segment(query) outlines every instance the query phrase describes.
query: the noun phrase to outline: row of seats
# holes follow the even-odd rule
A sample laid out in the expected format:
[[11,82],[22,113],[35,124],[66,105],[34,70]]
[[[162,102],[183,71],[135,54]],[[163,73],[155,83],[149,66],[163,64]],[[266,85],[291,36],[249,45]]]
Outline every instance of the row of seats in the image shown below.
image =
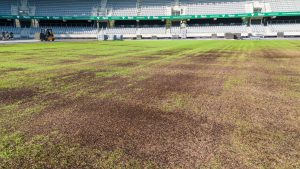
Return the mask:
[[0,0],[0,15],[6,15],[11,14],[11,9],[12,1],[10,0]]
[[104,32],[107,34],[136,34],[137,30],[137,28],[110,28],[112,29],[108,29]]
[[140,15],[143,16],[152,16],[150,15],[157,16],[163,16],[167,15],[167,7],[170,7],[174,1],[170,0],[142,0],[141,6],[141,10]]
[[147,34],[151,35],[160,34],[166,34],[166,28],[164,27],[148,27],[138,28],[118,27],[116,28],[112,28],[106,29],[104,33],[109,34]]
[[5,32],[13,32],[15,34],[20,34],[22,29],[20,28],[13,27],[11,26],[0,26],[0,33]]
[[255,33],[262,33],[267,31],[266,27],[267,29],[267,27],[263,25],[258,24],[254,24],[250,26],[250,27],[254,34]]
[[[185,29],[178,26],[171,27],[170,32],[172,34],[182,34],[185,30],[187,34],[188,33],[230,33],[228,32],[235,33],[248,33],[248,28],[246,25],[193,25],[189,26]],[[168,32],[166,28],[161,26],[162,27],[144,27],[140,28],[132,27],[119,27],[102,29],[103,33],[108,34],[117,34],[121,35],[128,34],[145,34],[152,35],[167,34]],[[269,30],[272,32],[300,32],[300,23],[294,23],[292,24],[268,24],[267,26],[261,25],[251,25],[249,28],[254,33],[263,33]],[[97,34],[98,32],[97,28],[93,27],[51,27],[56,34]],[[12,32],[15,34],[19,34],[22,32],[22,28],[18,28],[9,26],[0,26],[0,32]],[[29,33],[32,35],[36,33],[39,33],[40,29],[45,27],[39,28],[27,28]]]
[[[51,27],[54,33],[59,34],[97,34],[97,28],[89,27],[64,27],[54,26],[56,27]],[[40,31],[40,29],[47,28],[49,27],[42,27],[40,28],[31,28],[30,30],[30,34],[34,34]]]
[[293,24],[270,24],[269,27],[271,30],[271,31],[276,32],[300,32],[300,25],[299,23],[295,23]]
[[228,32],[235,33],[247,33],[247,27],[244,25],[232,25],[228,26],[191,26],[187,27],[187,33],[224,33]]
[[144,34],[149,34],[153,35],[158,34],[166,34],[166,28],[164,27],[148,27],[146,28],[141,28],[141,32],[139,33]]
[[122,2],[121,2],[118,0],[108,0],[107,6],[108,12],[109,15],[116,16],[133,16],[137,14],[137,7],[136,0],[129,0]]
[[89,0],[85,1],[79,0],[61,0],[63,1],[55,0],[28,0],[29,7],[30,6],[35,6],[36,8],[35,15],[40,16],[89,16],[94,15],[93,10],[93,8],[98,7],[101,1],[97,0]]
[[[188,15],[207,14],[230,14],[245,13],[249,12],[246,8],[249,3],[254,1],[240,0],[231,0],[227,1],[223,0],[179,0],[177,4],[175,0],[145,0],[141,1],[140,8],[139,12],[138,7],[136,0],[131,0],[125,3],[119,2],[117,8],[112,8],[113,12],[114,11],[112,15],[116,15],[121,16],[123,15],[134,16],[138,15],[143,16],[161,16],[170,15],[169,7],[176,5],[182,7],[181,9],[183,9],[182,14]],[[300,0],[255,0],[262,4],[266,4],[264,8],[269,5],[270,7],[269,11],[278,12],[283,12],[300,11]],[[133,1],[134,5],[128,5],[128,3],[132,3]],[[268,9],[262,9],[262,11],[266,11]]]
[[[256,33],[266,33],[268,30],[272,32],[300,32],[300,24],[294,23],[296,24],[270,24],[266,26],[258,24],[259,25],[250,25],[252,26],[248,27],[245,25],[193,25],[189,26],[185,29],[178,26],[172,27],[171,26],[170,33],[173,34],[180,34],[184,33],[185,30],[187,34],[188,33],[247,33],[251,32]],[[164,27],[155,27],[139,28],[135,28],[117,27],[119,28],[115,28],[107,29],[106,33],[109,34],[149,34],[153,35],[166,34],[168,30]]]
[[296,11],[300,11],[300,1],[298,0],[258,0],[262,2],[269,3],[272,11],[279,12],[287,12]]
[[[121,16],[158,16],[171,15],[171,10],[167,7],[178,6],[182,9],[181,13],[186,15],[207,14],[227,14],[246,13],[248,12],[246,5],[254,1],[246,0],[228,0],[230,1],[222,0],[128,0],[124,1],[116,0],[107,0],[107,3],[103,3],[104,0],[88,0],[84,1],[80,0],[66,0],[62,1],[54,0],[28,0],[28,5],[35,7],[35,15],[42,16],[93,16],[98,15]],[[277,12],[283,12],[300,11],[300,0],[254,0],[270,7],[270,11]],[[6,15],[11,14],[11,7],[17,0],[0,0],[0,14],[4,14]],[[105,11],[100,12],[103,8]],[[266,9],[262,10],[266,12]]]
[[246,2],[227,2],[225,3],[218,3],[212,4],[214,3],[196,4],[185,4],[187,5],[185,13],[186,15],[201,14],[225,14],[223,13],[229,14],[233,14],[246,13],[245,6]]

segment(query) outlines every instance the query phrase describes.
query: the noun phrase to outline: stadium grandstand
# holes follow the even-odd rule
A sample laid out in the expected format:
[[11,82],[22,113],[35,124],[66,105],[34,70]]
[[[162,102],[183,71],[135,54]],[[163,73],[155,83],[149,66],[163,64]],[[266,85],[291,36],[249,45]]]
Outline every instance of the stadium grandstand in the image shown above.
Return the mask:
[[256,0],[252,1],[244,0],[125,0],[88,0],[84,1],[78,0],[66,0],[62,1],[54,0],[0,0],[0,32],[13,32],[16,38],[35,38],[42,28],[51,28],[55,33],[57,38],[84,38],[113,39],[120,37],[129,39],[160,38],[233,38],[257,36],[268,37],[300,37],[300,0]]

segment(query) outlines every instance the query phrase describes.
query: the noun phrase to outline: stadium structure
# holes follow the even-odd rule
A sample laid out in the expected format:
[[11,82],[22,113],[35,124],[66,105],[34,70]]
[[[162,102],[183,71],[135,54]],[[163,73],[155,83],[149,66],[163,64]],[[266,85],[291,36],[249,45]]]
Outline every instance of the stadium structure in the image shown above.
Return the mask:
[[256,0],[252,1],[246,0],[125,0],[66,0],[62,1],[54,0],[0,0],[0,32],[13,32],[16,38],[35,38],[40,29],[47,28],[53,29],[57,38],[83,38],[114,39],[118,37],[130,39],[147,39],[179,38],[183,39],[190,38],[224,38],[231,39],[243,37],[300,37],[300,0]]

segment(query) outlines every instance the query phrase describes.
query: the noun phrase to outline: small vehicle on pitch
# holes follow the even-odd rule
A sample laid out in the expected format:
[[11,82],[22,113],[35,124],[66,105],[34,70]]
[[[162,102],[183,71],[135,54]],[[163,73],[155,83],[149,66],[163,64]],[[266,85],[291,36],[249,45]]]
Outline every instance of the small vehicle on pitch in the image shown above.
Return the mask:
[[40,40],[43,41],[55,41],[55,37],[53,32],[52,29],[41,29],[40,36]]

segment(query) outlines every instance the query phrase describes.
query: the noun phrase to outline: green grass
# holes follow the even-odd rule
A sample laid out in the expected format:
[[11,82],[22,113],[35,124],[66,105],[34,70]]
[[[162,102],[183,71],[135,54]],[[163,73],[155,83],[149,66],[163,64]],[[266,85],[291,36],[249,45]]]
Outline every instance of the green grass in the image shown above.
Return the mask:
[[[300,168],[299,158],[300,154],[299,120],[300,100],[300,41],[125,41],[121,42],[70,42],[26,44],[0,45],[0,113],[0,168],[161,168],[192,168],[197,167],[210,168]],[[125,102],[170,113],[174,112],[197,119],[207,119],[209,124],[203,124],[204,128],[211,128],[215,123],[225,127],[213,153],[204,152],[205,158],[190,158],[195,164],[194,167],[184,162],[176,163],[171,158],[164,162],[157,160],[155,153],[149,155],[149,160],[141,159],[142,154],[135,155],[129,154],[123,149],[106,150],[101,147],[88,146],[71,139],[58,129],[42,134],[31,133],[31,122],[48,112],[49,108],[57,107],[67,100],[76,100],[83,98],[95,103],[100,100],[110,101],[116,104]],[[65,107],[58,110],[73,111],[76,107]],[[205,52],[217,51],[208,57]],[[202,137],[208,140],[213,134]],[[266,51],[275,51],[268,55]],[[175,159],[183,156],[175,155]]]

